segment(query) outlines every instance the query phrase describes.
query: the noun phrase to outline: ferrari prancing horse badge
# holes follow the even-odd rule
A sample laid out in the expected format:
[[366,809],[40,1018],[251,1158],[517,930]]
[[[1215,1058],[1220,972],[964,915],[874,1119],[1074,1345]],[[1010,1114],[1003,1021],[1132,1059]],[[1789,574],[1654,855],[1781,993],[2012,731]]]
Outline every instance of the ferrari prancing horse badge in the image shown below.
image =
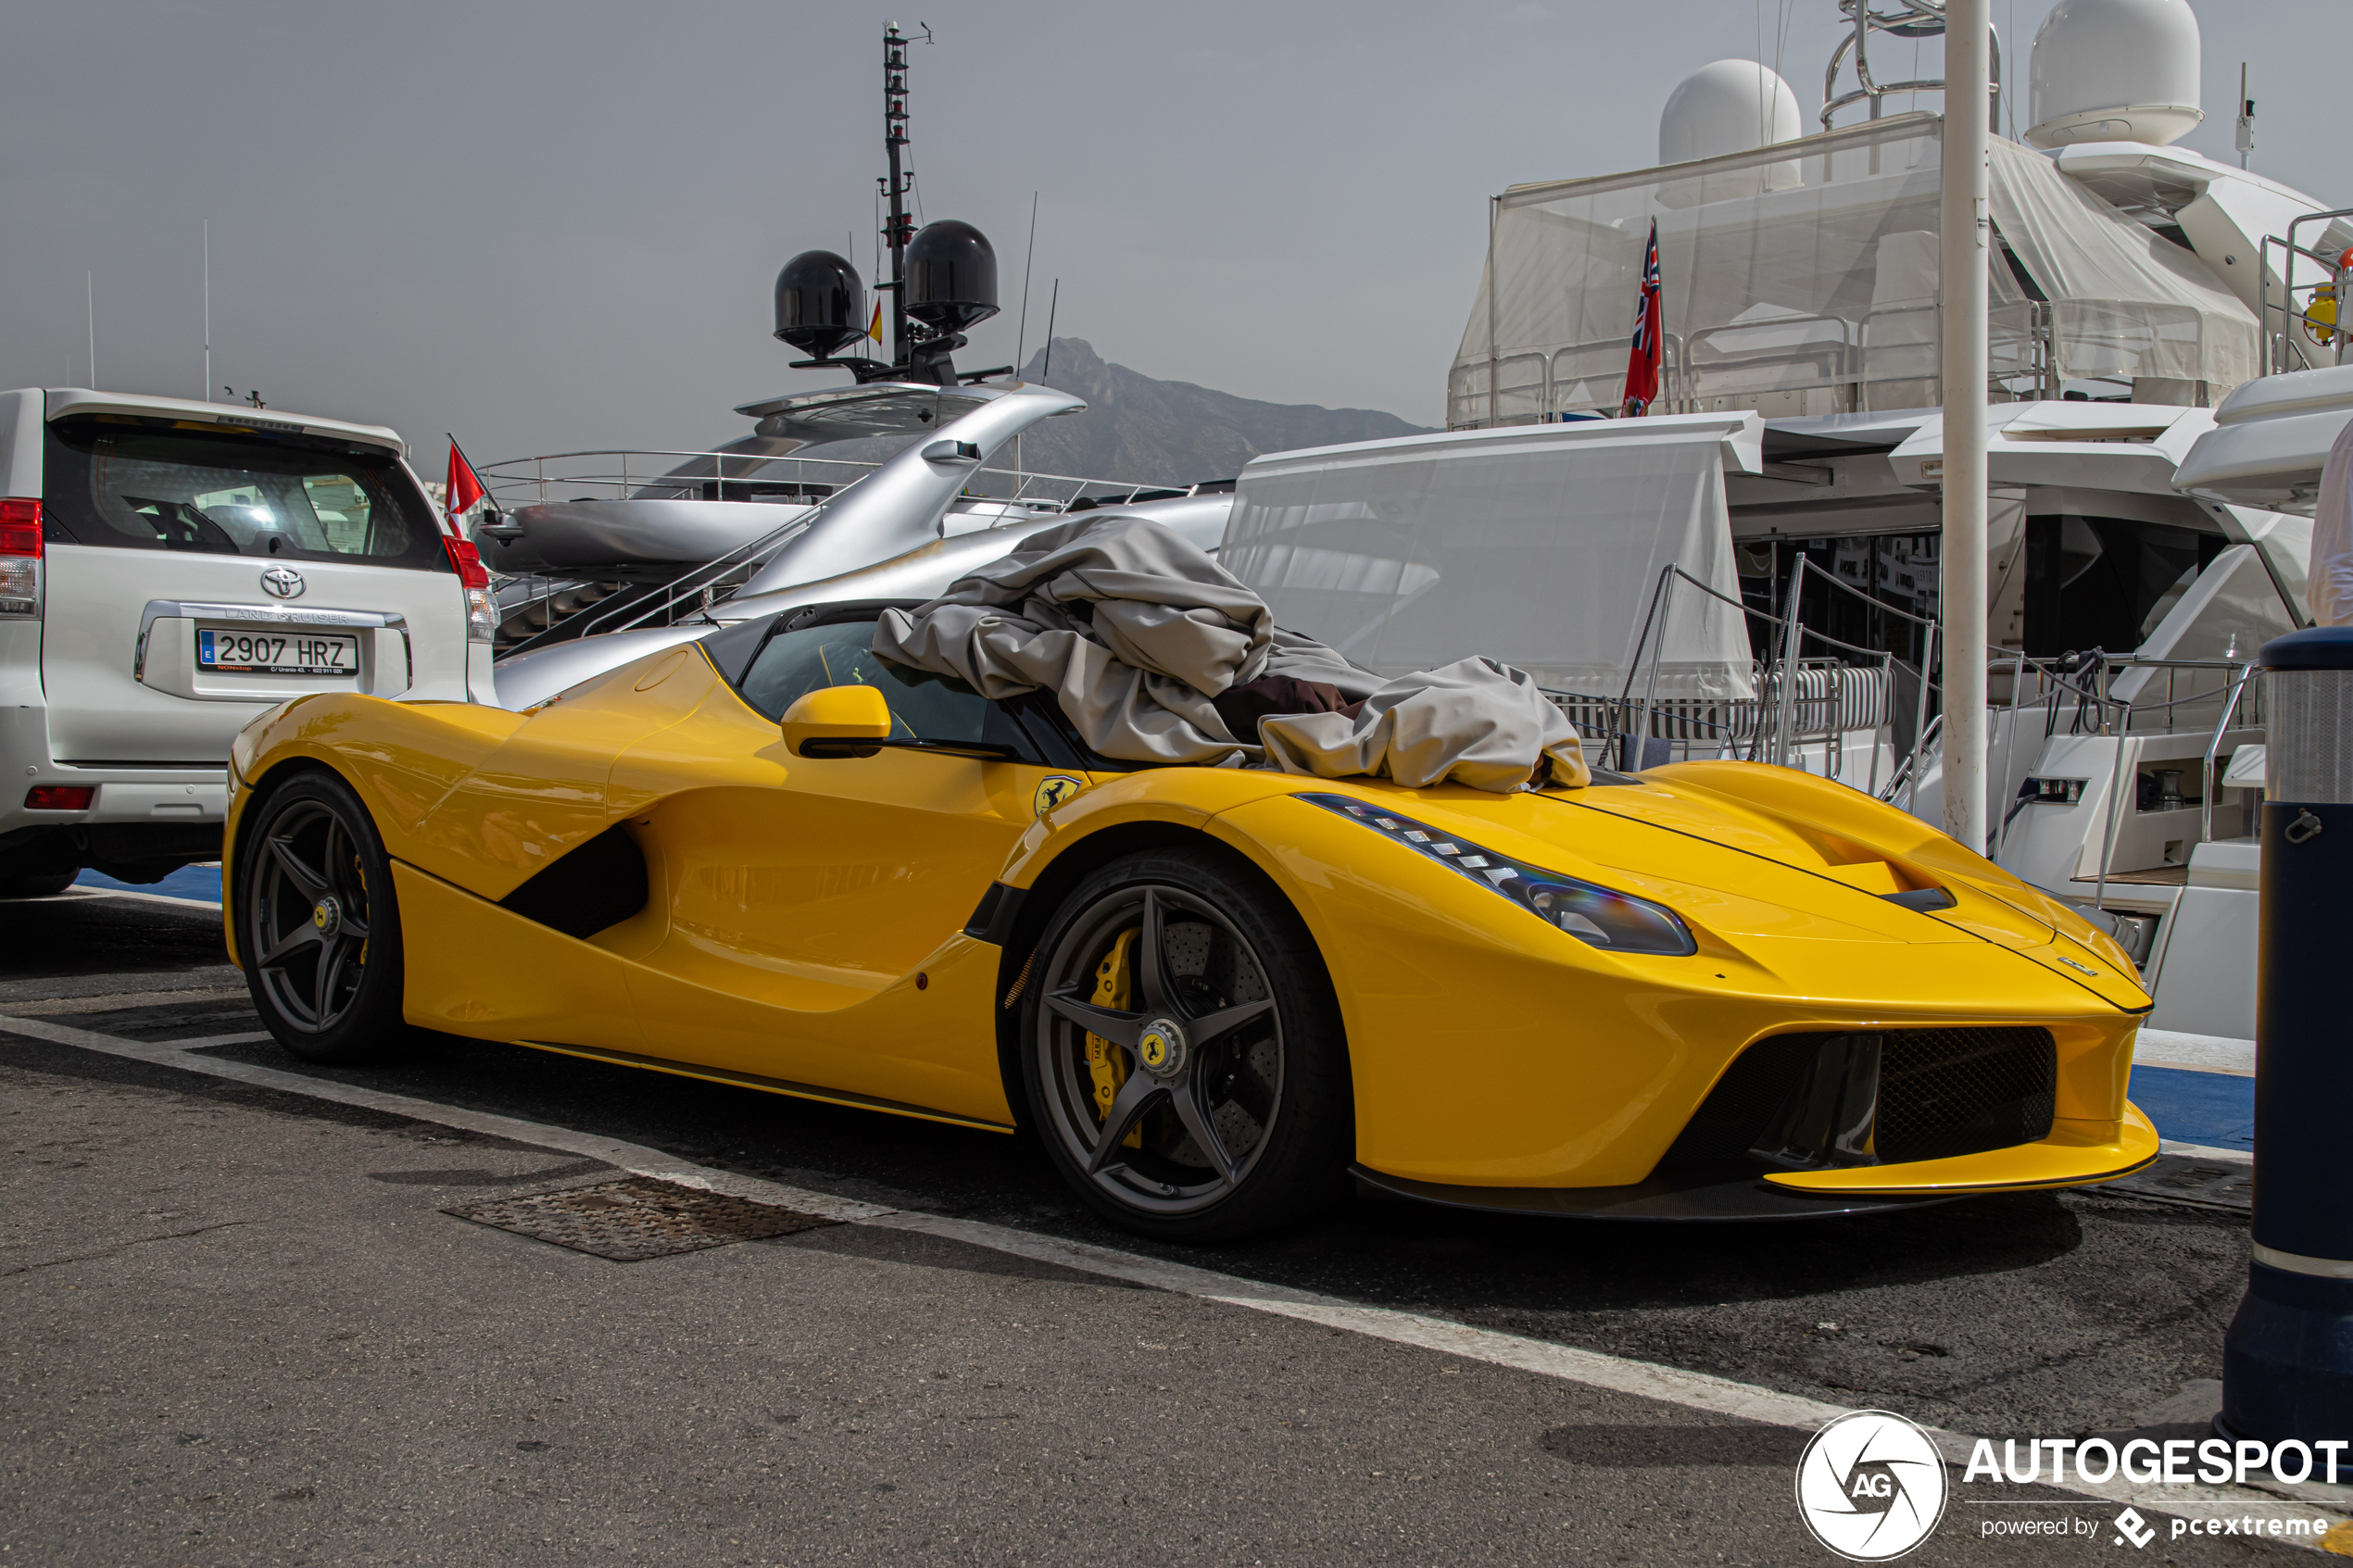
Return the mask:
[[1066,775],[1052,775],[1042,780],[1038,786],[1034,798],[1034,815],[1041,817],[1069,800],[1084,787],[1084,781]]

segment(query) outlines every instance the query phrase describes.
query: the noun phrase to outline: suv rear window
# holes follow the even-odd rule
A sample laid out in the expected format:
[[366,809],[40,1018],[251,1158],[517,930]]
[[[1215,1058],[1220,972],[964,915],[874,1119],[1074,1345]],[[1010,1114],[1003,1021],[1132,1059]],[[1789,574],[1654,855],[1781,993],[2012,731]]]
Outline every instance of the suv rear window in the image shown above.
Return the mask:
[[308,560],[355,560],[426,570],[451,571],[430,505],[389,451],[327,440],[238,433],[182,421],[99,416],[54,421],[47,426],[44,492],[44,537],[51,542]]

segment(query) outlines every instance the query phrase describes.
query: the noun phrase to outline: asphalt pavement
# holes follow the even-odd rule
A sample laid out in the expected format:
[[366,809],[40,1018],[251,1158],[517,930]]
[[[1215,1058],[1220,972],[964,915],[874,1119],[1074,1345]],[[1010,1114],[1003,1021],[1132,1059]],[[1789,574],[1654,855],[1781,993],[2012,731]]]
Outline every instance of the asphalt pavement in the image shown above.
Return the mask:
[[[1024,1142],[476,1042],[438,1042],[396,1067],[344,1073],[304,1067],[264,1040],[207,911],[133,898],[77,897],[0,908],[11,960],[0,973],[0,1307],[11,1329],[0,1403],[0,1563],[951,1562],[1829,1563],[1792,1500],[1803,1428],[1408,1343],[902,1228],[837,1223],[622,1263],[447,1212],[537,1193],[594,1210],[624,1172],[565,1148],[434,1122],[434,1108],[497,1114],[649,1148],[699,1167],[1023,1236],[1049,1238],[1607,1357],[1997,1439],[2125,1432],[2201,1436],[2248,1255],[2243,1212],[2103,1192],[1983,1199],[1873,1219],[1764,1226],[1644,1226],[1481,1216],[1362,1199],[1306,1229],[1235,1247],[1155,1248],[1093,1220]],[[2292,1549],[2266,1540],[2158,1535],[2145,1551],[2115,1544],[2116,1503],[2044,1487],[1959,1482],[1943,1525],[1907,1562],[2047,1561],[2091,1552],[2184,1562],[2235,1562]],[[271,1088],[83,1047],[66,1040],[198,1043],[200,1059],[299,1074]],[[422,1102],[412,1115],[315,1098],[301,1084],[360,1085]],[[1987,1536],[1990,1520],[2074,1520],[2066,1539]]]

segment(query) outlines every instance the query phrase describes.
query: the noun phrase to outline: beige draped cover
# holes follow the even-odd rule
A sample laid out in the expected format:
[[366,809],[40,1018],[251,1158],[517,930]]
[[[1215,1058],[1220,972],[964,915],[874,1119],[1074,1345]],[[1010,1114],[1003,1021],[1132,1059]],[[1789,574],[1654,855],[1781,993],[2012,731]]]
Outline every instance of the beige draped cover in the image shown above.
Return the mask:
[[[885,659],[962,680],[990,698],[1048,689],[1097,754],[1119,760],[1196,765],[1258,765],[1322,777],[1381,776],[1416,787],[1447,781],[1501,793],[1522,787],[1543,758],[1556,781],[1580,784],[1590,778],[1576,729],[1525,672],[1478,657],[1387,680],[1353,667],[1323,644],[1276,629],[1265,603],[1189,540],[1146,519],[1104,512],[1044,530],[912,612],[884,611],[872,646]],[[1253,738],[1232,735],[1212,700],[1233,686],[1270,675],[1327,684],[1363,704],[1355,715],[1324,712],[1265,717]]]

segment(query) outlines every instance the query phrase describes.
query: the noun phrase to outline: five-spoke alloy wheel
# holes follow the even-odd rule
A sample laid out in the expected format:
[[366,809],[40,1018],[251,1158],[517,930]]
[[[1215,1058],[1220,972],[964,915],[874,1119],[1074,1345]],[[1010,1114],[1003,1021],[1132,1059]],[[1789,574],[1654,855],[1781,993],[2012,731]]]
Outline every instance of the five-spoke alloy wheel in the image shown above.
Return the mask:
[[250,809],[232,872],[240,951],[256,1007],[273,1035],[294,1054],[317,1062],[352,1062],[376,1059],[405,1042],[409,1031],[401,1019],[401,949],[389,862],[365,806],[340,778],[308,771],[278,784]]
[[1088,1202],[1129,1227],[1169,1238],[1203,1239],[1265,1228],[1295,1218],[1340,1193],[1353,1143],[1353,1109],[1335,1001],[1313,942],[1287,904],[1251,870],[1208,853],[1150,852],[1107,865],[1072,892],[1041,936],[1024,1005],[1024,1067],[1030,1109],[1052,1158]]

